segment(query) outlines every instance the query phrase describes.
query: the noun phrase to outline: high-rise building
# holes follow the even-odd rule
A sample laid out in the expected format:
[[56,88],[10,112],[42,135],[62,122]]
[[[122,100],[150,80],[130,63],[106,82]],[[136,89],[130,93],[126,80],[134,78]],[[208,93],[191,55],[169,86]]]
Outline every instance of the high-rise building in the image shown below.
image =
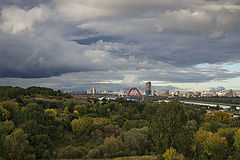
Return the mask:
[[224,95],[227,97],[234,97],[234,93],[232,89],[231,89]]
[[87,94],[92,94],[92,89],[88,89],[87,92]]
[[150,96],[151,94],[151,82],[149,80],[146,84],[146,92],[145,90],[146,96]]
[[96,93],[96,88],[97,87],[93,86],[92,93],[94,96]]

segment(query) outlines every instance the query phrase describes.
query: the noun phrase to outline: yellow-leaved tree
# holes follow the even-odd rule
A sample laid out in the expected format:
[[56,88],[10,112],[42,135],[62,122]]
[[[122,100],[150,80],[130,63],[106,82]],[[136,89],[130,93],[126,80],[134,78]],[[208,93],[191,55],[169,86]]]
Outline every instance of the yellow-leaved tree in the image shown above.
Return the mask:
[[71,123],[73,132],[80,135],[86,136],[90,135],[93,125],[93,119],[89,117],[81,117],[78,119],[71,120],[73,121]]

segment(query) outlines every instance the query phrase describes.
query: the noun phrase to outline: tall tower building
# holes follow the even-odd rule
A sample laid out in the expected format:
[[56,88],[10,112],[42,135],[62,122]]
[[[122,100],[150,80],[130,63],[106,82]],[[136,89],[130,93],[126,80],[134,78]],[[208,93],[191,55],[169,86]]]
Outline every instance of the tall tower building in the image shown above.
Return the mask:
[[93,86],[92,93],[94,96],[96,93],[96,88],[97,87]]
[[150,96],[151,94],[151,82],[149,80],[146,84],[146,92],[145,90],[146,96]]

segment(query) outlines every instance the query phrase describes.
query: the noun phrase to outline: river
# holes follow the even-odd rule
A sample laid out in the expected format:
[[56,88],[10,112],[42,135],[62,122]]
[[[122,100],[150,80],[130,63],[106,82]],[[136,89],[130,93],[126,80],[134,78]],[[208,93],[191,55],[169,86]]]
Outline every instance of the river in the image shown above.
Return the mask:
[[[197,102],[190,102],[184,101],[180,101],[180,102],[188,104],[202,105],[205,106],[215,107],[218,105],[214,104],[203,103]],[[226,109],[230,108],[230,106],[226,105],[219,105],[221,108]],[[237,107],[235,108],[239,110],[240,108],[240,107]]]

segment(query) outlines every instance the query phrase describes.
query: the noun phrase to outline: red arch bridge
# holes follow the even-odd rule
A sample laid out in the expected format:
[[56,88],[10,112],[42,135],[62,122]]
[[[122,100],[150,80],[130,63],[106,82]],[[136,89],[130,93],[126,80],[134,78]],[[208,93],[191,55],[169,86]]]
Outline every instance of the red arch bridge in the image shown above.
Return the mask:
[[132,90],[136,90],[138,94],[138,97],[141,97],[141,93],[140,92],[136,87],[133,87],[128,91],[127,96],[130,96],[130,94]]

